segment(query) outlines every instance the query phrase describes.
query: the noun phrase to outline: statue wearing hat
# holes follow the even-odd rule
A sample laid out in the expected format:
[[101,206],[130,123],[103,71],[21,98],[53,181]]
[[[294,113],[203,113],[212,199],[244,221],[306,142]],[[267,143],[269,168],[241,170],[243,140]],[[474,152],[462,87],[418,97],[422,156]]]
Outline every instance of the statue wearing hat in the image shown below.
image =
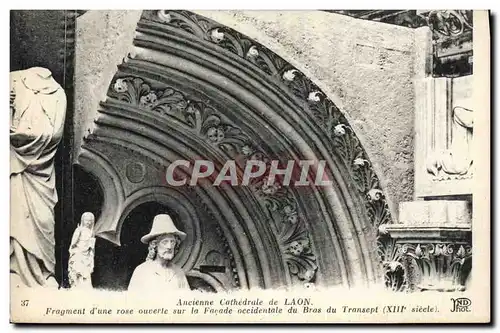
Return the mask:
[[141,242],[149,245],[147,258],[145,262],[136,267],[129,283],[128,290],[141,292],[149,289],[157,291],[166,289],[175,290],[190,290],[190,288],[185,274],[181,268],[171,262],[174,257],[182,240],[186,237],[185,233],[177,229],[169,215],[163,214],[155,215],[150,233],[141,238]]

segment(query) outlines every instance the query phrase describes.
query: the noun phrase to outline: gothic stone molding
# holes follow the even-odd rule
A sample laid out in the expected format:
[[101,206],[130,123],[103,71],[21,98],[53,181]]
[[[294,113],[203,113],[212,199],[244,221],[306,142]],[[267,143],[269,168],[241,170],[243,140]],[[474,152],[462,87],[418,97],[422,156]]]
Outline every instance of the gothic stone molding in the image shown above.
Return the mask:
[[[271,161],[270,157],[239,128],[227,121],[222,120],[219,112],[203,103],[187,99],[182,92],[169,87],[162,90],[154,90],[140,78],[125,77],[117,79],[108,95],[118,100],[127,102],[145,110],[156,112],[161,116],[169,115],[174,117],[193,129],[195,133],[224,152],[228,159],[236,160],[240,168],[244,169],[246,161],[251,160]],[[299,280],[308,283],[314,279],[317,267],[315,255],[313,254],[307,229],[304,223],[304,216],[297,213],[297,203],[289,189],[278,185],[272,186],[267,186],[264,178],[252,183],[252,188],[264,206],[268,208],[277,234],[279,244],[291,273],[297,276]]]
[[[145,11],[138,25],[134,52],[119,69],[109,88],[108,99],[102,106],[93,137],[102,137],[137,144],[143,153],[157,155],[164,151],[179,157],[210,156],[219,162],[232,158],[242,163],[249,159],[299,159],[306,156],[326,160],[334,187],[329,189],[308,189],[305,193],[294,188],[266,187],[262,181],[252,184],[249,192],[224,188],[229,193],[248,196],[257,203],[255,210],[265,212],[267,226],[259,225],[260,232],[268,228],[273,232],[269,236],[277,245],[292,277],[291,283],[300,283],[309,286],[313,282],[327,285],[343,283],[348,284],[378,280],[377,258],[371,257],[379,225],[391,223],[391,216],[380,184],[367,155],[345,118],[331,100],[313,83],[279,56],[243,35],[206,18],[184,11]],[[256,255],[263,261],[267,260],[261,253]],[[189,152],[195,146],[203,150]],[[220,84],[227,81],[238,82],[234,84]],[[323,248],[335,250],[325,254]]]

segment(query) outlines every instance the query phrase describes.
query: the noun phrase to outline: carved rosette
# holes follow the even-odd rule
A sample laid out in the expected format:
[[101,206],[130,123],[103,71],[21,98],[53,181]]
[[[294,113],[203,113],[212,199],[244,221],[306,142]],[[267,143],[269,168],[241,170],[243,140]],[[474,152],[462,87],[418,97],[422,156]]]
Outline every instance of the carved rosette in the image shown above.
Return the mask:
[[[215,109],[195,100],[189,99],[181,92],[169,87],[153,87],[142,78],[134,77],[123,77],[115,79],[111,86],[108,96],[132,105],[147,112],[154,112],[163,117],[173,117],[192,128],[194,134],[201,136],[207,142],[222,151],[228,159],[236,160],[237,166],[244,170],[247,160],[259,160],[265,162],[269,169],[272,158],[260,149],[250,138]],[[277,239],[290,272],[295,278],[295,282],[307,286],[314,281],[317,269],[316,260],[304,220],[298,212],[296,200],[290,190],[277,184],[267,186],[265,177],[252,181],[250,187],[267,210],[274,224]],[[238,282],[236,270],[233,277]]]

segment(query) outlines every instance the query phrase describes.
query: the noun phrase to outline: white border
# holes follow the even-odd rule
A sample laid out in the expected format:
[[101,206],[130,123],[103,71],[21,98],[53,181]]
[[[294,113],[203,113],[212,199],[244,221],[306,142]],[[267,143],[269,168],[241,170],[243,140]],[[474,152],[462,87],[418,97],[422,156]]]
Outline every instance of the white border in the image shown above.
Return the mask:
[[[336,8],[361,9],[374,8],[376,3],[376,9],[389,9],[400,8],[403,3],[399,1],[385,1],[370,2],[352,1],[339,3],[331,0],[309,0],[300,2],[259,0],[253,0],[248,2],[185,0],[174,3],[169,1],[113,1],[91,0],[74,2],[50,1],[18,1],[14,2],[4,1],[1,5],[7,8],[2,8],[0,20],[5,26],[0,35],[2,45],[9,45],[9,9],[55,9],[67,7],[93,9],[127,9],[158,8],[167,4],[172,9],[182,8],[187,9],[322,9]],[[8,118],[8,112],[4,111],[2,124],[6,124],[4,131],[5,138],[0,141],[0,150],[3,161],[0,165],[2,171],[0,179],[1,196],[0,207],[4,213],[4,221],[1,226],[5,239],[9,233],[9,182],[7,177],[9,170],[9,143],[7,134]],[[440,8],[493,9],[493,14],[498,15],[498,1],[486,1],[482,0],[468,1],[445,1],[422,0],[414,3],[404,2],[405,8]],[[1,305],[1,324],[8,329],[1,331],[14,331],[15,327],[9,323],[9,287],[7,274],[0,274],[4,295]],[[8,76],[10,56],[6,49],[1,55],[4,59],[1,63],[4,68],[4,78],[1,82],[1,91],[5,92],[4,102],[7,109]],[[64,332],[75,332],[77,327],[45,327],[24,327],[23,330],[36,330],[40,332],[49,332],[53,330],[64,330]],[[7,269],[8,261],[9,243],[5,241],[0,256],[5,272]],[[492,41],[494,51],[497,51],[498,37],[498,32]],[[138,328],[129,326],[112,328],[126,331]],[[366,330],[370,328],[357,326],[346,328],[350,330]],[[222,327],[197,327],[197,329],[209,330],[218,330]],[[92,327],[93,332],[103,332],[105,328],[98,328]],[[464,327],[469,331],[476,331],[479,327]],[[496,86],[494,96],[500,96],[498,86]],[[418,327],[408,329],[412,332],[422,329]],[[263,327],[258,330],[270,330],[274,327]],[[498,226],[494,239],[500,239],[498,233]],[[498,197],[491,206],[498,206]],[[241,330],[256,329],[251,327],[239,328]],[[495,250],[494,258],[498,256],[498,250]],[[331,327],[331,329],[339,330],[339,327]],[[398,327],[388,326],[393,329],[399,329]],[[381,329],[386,329],[389,327],[384,325]],[[498,314],[498,305],[496,311],[494,315]],[[307,328],[301,326],[300,331]],[[498,154],[497,148],[493,149]],[[493,52],[497,56],[499,52]],[[494,74],[498,74],[498,68]],[[492,109],[492,114],[496,111]]]

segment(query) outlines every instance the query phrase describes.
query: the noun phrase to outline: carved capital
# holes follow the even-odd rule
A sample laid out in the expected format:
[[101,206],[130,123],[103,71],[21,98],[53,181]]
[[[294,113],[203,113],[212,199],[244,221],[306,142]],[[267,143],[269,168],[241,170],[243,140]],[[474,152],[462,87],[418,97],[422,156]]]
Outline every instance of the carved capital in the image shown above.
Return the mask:
[[402,254],[403,264],[407,273],[408,288],[412,291],[423,291],[430,290],[446,292],[461,291],[465,291],[465,283],[471,269],[472,251],[471,245],[466,243],[423,243],[409,244],[405,243],[399,247]]
[[472,250],[471,243],[471,214],[468,201],[451,201],[437,200],[433,201],[419,201],[400,203],[400,223],[384,225],[378,229],[382,236],[379,241],[379,252],[383,259],[382,263],[386,278],[386,285],[393,290],[402,291],[422,291],[431,290],[444,292],[449,291],[463,291],[471,269]]

